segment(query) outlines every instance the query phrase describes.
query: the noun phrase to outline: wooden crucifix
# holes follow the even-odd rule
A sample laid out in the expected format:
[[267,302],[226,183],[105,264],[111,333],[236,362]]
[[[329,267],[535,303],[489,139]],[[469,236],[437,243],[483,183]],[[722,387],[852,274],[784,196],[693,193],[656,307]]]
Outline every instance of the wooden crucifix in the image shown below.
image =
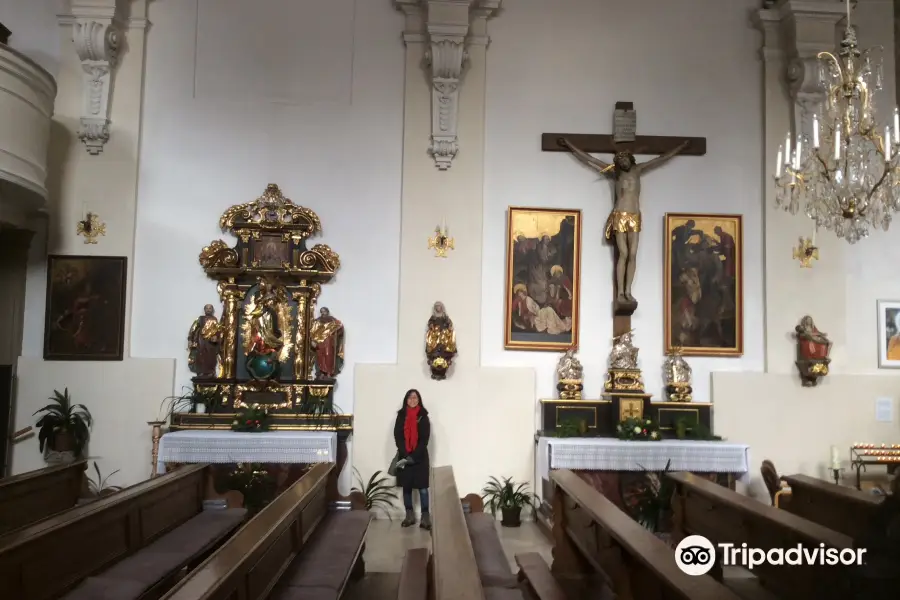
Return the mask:
[[[616,102],[616,133],[612,135],[542,133],[542,151],[571,152],[584,164],[600,173],[615,178],[615,204],[606,222],[605,237],[615,244],[614,329],[614,336],[619,336],[631,330],[631,316],[637,307],[637,302],[630,293],[636,269],[636,259],[641,228],[640,194],[642,174],[679,154],[699,156],[706,154],[706,138],[690,138],[663,136],[635,136],[634,131],[636,120],[632,102]],[[607,164],[590,153],[614,154],[613,162]],[[641,163],[635,162],[634,154],[656,155],[654,159]]]

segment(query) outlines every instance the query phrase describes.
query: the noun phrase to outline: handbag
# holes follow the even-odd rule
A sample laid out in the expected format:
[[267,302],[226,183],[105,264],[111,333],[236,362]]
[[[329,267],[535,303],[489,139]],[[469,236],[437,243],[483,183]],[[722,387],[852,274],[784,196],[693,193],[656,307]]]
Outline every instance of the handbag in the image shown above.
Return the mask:
[[397,468],[397,464],[399,460],[399,450],[394,456],[390,463],[388,470],[388,475],[396,477],[398,469]]

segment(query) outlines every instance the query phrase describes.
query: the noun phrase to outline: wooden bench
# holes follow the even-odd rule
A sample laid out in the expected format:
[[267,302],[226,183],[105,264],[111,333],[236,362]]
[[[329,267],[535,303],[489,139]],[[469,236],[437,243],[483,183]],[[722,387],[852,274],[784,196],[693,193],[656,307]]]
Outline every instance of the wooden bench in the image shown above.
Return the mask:
[[415,548],[407,551],[401,569],[397,600],[428,600],[428,576],[430,555],[427,548]]
[[[824,548],[853,552],[853,541],[850,537],[799,517],[794,514],[759,502],[689,473],[667,474],[676,485],[673,500],[673,521],[675,542],[689,535],[704,536],[714,544],[734,544],[739,550],[744,542],[749,547],[763,550],[795,548],[799,545],[810,552]],[[814,600],[842,599],[850,597],[848,568],[840,565],[778,565],[760,564],[752,570],[764,587],[777,595],[797,600]]]
[[876,514],[883,501],[884,497],[860,491],[853,488],[838,485],[804,475],[800,474],[788,476],[783,478],[791,487],[791,501],[784,509],[803,518],[859,540],[870,533],[870,521]]
[[260,512],[187,577],[180,582],[165,596],[163,600],[201,600],[301,598],[312,600],[337,599],[350,579],[360,575],[365,534],[370,516],[368,512],[358,511],[329,514],[327,493],[329,476],[335,465],[323,463],[315,465],[300,479]]
[[549,566],[538,553],[517,554],[515,558],[519,569],[519,581],[526,591],[528,596],[533,600],[568,600],[565,592],[553,576]]
[[[555,470],[550,474],[556,489],[553,500],[553,533],[554,543],[552,572],[571,598],[581,597],[586,592],[594,594],[591,598],[613,598],[613,591],[618,600],[738,600],[738,596],[709,576],[688,576],[677,566],[672,549],[622,511],[612,502],[570,470]],[[610,588],[604,596],[600,590],[605,586]]]
[[[212,516],[201,515],[207,465],[193,465],[128,488],[116,494],[46,519],[0,538],[0,585],[5,597],[32,600],[49,600],[61,597],[87,578],[113,567],[112,574],[136,577],[145,588],[157,584],[139,576],[142,569],[160,575],[159,563],[176,566],[185,562],[183,544],[196,544],[204,536],[211,537],[210,528],[221,532],[223,513]],[[157,540],[166,542],[151,556],[144,554],[138,563],[119,563]],[[133,583],[119,590],[116,600],[126,600],[136,594],[137,584]],[[187,522],[190,526],[186,534],[172,538],[165,535]],[[86,597],[83,592],[73,592],[73,598],[84,597],[100,600],[108,592],[96,591]],[[242,517],[232,512],[230,518],[235,528]],[[128,565],[127,573],[115,571],[117,563]],[[176,561],[174,554],[183,557]]]
[[85,479],[86,461],[78,461],[70,464],[49,467],[6,478],[0,479],[0,535],[36,522],[42,519],[75,506],[83,488]]

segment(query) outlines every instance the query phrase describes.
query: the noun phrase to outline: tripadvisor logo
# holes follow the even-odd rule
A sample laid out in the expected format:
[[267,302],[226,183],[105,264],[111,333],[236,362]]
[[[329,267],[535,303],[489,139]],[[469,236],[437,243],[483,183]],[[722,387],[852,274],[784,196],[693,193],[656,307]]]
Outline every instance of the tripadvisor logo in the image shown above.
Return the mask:
[[791,566],[810,565],[828,566],[847,565],[862,565],[866,549],[845,548],[841,549],[827,547],[823,544],[811,547],[800,544],[789,548],[775,548],[767,550],[749,547],[745,542],[739,546],[729,543],[718,544],[718,549],[706,537],[694,535],[685,538],[676,546],[675,557],[677,566],[686,574],[696,576],[707,574],[716,563],[716,557],[720,555],[723,566],[740,566],[750,569],[765,564],[776,566],[787,565]]

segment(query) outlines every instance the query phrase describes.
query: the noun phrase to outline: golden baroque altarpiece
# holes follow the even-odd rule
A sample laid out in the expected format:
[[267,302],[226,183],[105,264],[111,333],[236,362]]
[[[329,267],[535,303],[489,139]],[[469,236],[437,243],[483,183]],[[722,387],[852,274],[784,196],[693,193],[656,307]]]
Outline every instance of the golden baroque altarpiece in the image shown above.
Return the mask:
[[[198,261],[208,276],[216,282],[222,306],[221,319],[214,318],[215,308],[208,304],[189,334],[189,360],[196,389],[218,398],[210,413],[231,413],[248,406],[266,407],[274,418],[273,426],[291,428],[322,425],[307,422],[313,417],[336,417],[332,394],[344,360],[344,326],[325,306],[316,311],[322,285],[330,282],[341,265],[339,255],[324,243],[308,247],[307,240],[323,231],[316,213],[285,198],[277,185],[270,184],[257,200],[228,208],[220,218],[220,228],[238,238],[234,247],[219,239],[203,248]],[[349,427],[350,415],[343,415],[344,426]]]

